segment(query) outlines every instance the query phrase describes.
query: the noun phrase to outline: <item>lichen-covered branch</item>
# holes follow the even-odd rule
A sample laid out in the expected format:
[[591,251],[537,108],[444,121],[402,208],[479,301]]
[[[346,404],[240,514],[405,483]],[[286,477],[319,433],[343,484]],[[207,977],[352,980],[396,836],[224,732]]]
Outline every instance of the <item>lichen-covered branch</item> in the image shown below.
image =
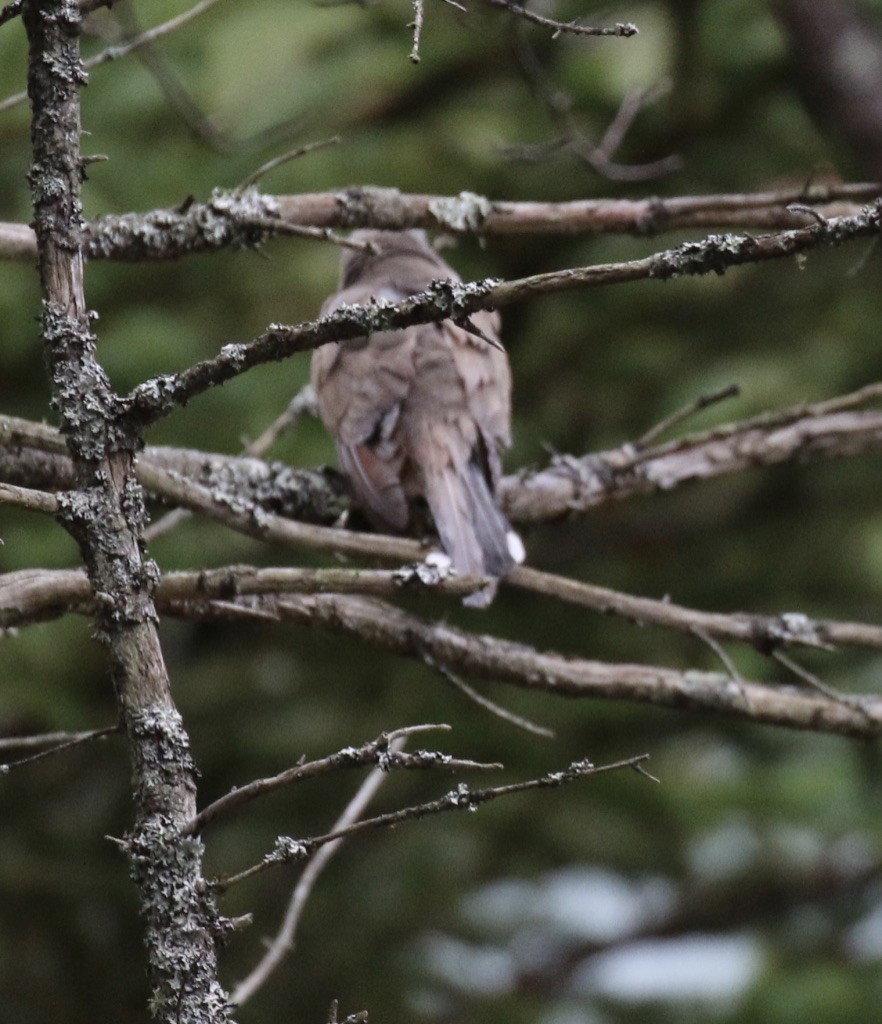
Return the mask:
[[401,770],[433,770],[450,771],[473,770],[495,770],[504,767],[498,763],[481,763],[434,751],[405,752],[392,747],[396,740],[428,731],[449,730],[447,725],[417,725],[390,731],[358,747],[349,746],[333,754],[315,761],[298,764],[272,777],[259,779],[233,789],[200,811],[185,828],[186,835],[196,834],[218,819],[230,814],[259,797],[305,780],[334,772],[376,765],[386,771]]
[[281,360],[332,341],[344,341],[378,332],[449,319],[461,322],[480,310],[494,309],[541,296],[576,289],[647,280],[670,280],[683,276],[721,274],[731,267],[791,257],[815,248],[836,246],[853,239],[872,237],[879,233],[881,204],[878,200],[854,216],[819,220],[808,227],[759,236],[712,235],[699,242],[689,242],[647,257],[624,262],[567,269],[508,281],[487,280],[463,283],[446,280],[434,282],[428,289],[396,304],[384,299],[361,305],[343,305],[320,319],[295,326],[272,324],[251,343],[225,345],[217,355],[177,373],[155,377],[136,387],[126,399],[126,416],[131,427],[144,428],[213,387],[218,387],[255,366]]
[[[291,225],[323,229],[367,227],[398,230],[415,227],[482,236],[521,234],[629,234],[647,237],[671,230],[790,229],[811,224],[811,216],[788,208],[793,203],[811,207],[826,219],[859,214],[861,205],[880,196],[880,185],[873,183],[830,185],[809,183],[801,187],[765,193],[632,199],[598,199],[563,202],[499,201],[468,192],[453,196],[407,194],[393,188],[358,186],[328,192],[272,196],[252,190],[216,190],[208,201],[174,208],[107,216],[84,226],[84,252],[88,258],[124,261],[168,260],[202,252],[254,247]],[[36,254],[36,240],[32,230],[25,224],[0,223],[0,259],[32,259]]]
[[[339,632],[454,673],[575,697],[622,700],[687,710],[711,711],[760,723],[868,738],[882,733],[882,699],[829,695],[736,680],[730,675],[638,665],[618,665],[573,658],[427,621],[375,599],[337,594],[298,596],[296,589],[264,588],[260,570],[239,573],[231,567],[226,573],[239,583],[218,594],[202,589],[199,572],[170,574],[168,588],[160,581],[155,599],[162,614],[189,620],[290,621]],[[633,618],[640,612],[642,622],[750,643],[767,652],[783,646],[851,643],[882,647],[882,628],[867,624],[812,620],[803,615],[757,616],[704,612],[576,583],[594,594],[598,610]],[[27,570],[0,576],[0,629],[36,622],[68,612],[90,613],[94,603],[83,573],[71,570]]]
[[[874,384],[851,394],[815,404],[802,404],[662,443],[642,446],[628,442],[617,448],[584,456],[556,455],[548,467],[523,470],[502,479],[501,496],[507,516],[518,524],[536,524],[583,513],[611,500],[670,490],[685,483],[800,459],[840,458],[882,451],[882,411],[854,408],[882,396],[882,385]],[[172,490],[154,490],[154,495],[172,503],[188,483],[196,483],[227,504],[258,508],[294,519],[327,524],[335,522],[347,506],[345,481],[334,471],[297,469],[280,462],[154,446],[140,455],[141,483],[149,490],[170,478],[176,483]],[[73,468],[58,431],[44,424],[0,415],[0,480],[31,488],[58,491],[72,486]]]

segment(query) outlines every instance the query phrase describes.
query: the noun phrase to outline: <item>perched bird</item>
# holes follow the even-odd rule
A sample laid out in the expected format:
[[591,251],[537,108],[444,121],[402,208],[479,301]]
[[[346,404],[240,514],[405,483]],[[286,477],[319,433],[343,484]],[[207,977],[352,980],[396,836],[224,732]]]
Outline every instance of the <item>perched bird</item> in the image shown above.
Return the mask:
[[[500,453],[510,445],[511,376],[507,356],[498,341],[499,315],[480,311],[463,327],[448,320],[321,346],[313,353],[311,374],[321,418],[336,442],[340,465],[351,481],[356,503],[377,529],[403,533],[411,523],[412,499],[425,498],[442,544],[455,569],[461,573],[499,578],[524,558],[523,546],[503,515],[495,497],[501,471]],[[398,301],[426,289],[435,279],[461,280],[440,257],[421,230],[392,231],[358,230],[351,240],[370,245],[343,253],[341,289],[323,304],[324,315],[344,304],[367,303],[371,298]],[[493,600],[496,582],[466,599],[466,603],[483,608]]]

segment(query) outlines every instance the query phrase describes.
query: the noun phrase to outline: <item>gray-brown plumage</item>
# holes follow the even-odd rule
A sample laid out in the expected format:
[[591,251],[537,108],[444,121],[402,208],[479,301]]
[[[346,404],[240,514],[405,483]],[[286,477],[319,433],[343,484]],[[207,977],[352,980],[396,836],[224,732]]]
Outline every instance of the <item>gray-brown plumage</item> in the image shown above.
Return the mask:
[[[524,554],[494,498],[501,471],[500,454],[510,443],[511,378],[506,353],[485,339],[498,339],[499,314],[480,311],[473,316],[474,333],[447,320],[317,348],[312,357],[312,378],[323,423],[335,439],[341,467],[351,480],[356,502],[378,529],[397,532],[406,530],[411,519],[410,499],[423,496],[430,508],[441,542],[454,567],[461,573],[502,577]],[[398,302],[440,279],[461,280],[431,247],[423,231],[394,232],[363,230],[353,233],[354,241],[370,243],[375,251],[349,250],[343,256],[341,289],[323,305],[323,315],[345,304],[364,303],[374,297]],[[495,584],[468,598],[466,603],[483,607],[493,599]]]

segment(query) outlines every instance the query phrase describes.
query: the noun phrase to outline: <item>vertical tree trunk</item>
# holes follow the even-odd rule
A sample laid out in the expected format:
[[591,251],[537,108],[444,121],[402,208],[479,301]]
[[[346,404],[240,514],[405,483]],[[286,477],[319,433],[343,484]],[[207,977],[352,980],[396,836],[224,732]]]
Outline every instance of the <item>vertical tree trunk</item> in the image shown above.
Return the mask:
[[217,980],[215,939],[223,924],[202,879],[202,842],[181,836],[181,828],[195,812],[194,770],[187,736],[173,701],[158,637],[152,591],[158,570],[144,555],[141,539],[145,510],[142,492],[134,476],[134,462],[141,438],[120,419],[123,405],[98,362],[83,287],[79,86],[86,80],[79,54],[80,13],[76,0],[29,0],[23,10],[30,48],[28,87],[33,108],[31,181],[43,298],[43,336],[54,401],[75,467],[77,488],[61,496],[60,521],[77,541],[102,610],[98,622],[98,637],[107,648],[120,712],[132,751],[135,824],[125,843],[133,877],[139,887],[148,951],[152,1014],[158,1020],[205,1024],[228,1020],[227,999]]

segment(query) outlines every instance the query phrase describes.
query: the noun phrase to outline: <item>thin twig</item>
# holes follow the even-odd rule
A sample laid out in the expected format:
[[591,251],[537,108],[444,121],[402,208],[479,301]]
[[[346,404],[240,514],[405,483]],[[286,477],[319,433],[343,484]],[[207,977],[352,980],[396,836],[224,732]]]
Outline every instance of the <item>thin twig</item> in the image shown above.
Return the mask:
[[118,724],[113,726],[74,734],[47,734],[39,737],[21,738],[24,742],[15,738],[8,738],[0,742],[0,749],[6,749],[17,746],[24,747],[38,744],[25,742],[29,740],[45,741],[47,737],[69,735],[67,739],[35,754],[8,763],[0,764],[0,773],[7,773],[14,769],[46,759],[67,750],[121,731],[121,726]]
[[427,652],[423,659],[425,664],[434,669],[454,687],[475,704],[499,718],[527,732],[547,738],[555,738],[554,730],[540,725],[512,712],[486,697],[459,677],[454,671],[447,666],[438,662]]
[[293,397],[285,410],[255,439],[244,446],[243,454],[253,457],[262,457],[276,442],[282,434],[294,428],[304,416],[318,416],[315,393],[311,383],[306,383]]
[[741,392],[739,385],[731,384],[705,395],[702,395],[660,421],[646,432],[634,443],[636,448],[643,449],[656,440],[662,435],[708,407],[728,399],[740,396]]
[[535,13],[514,0],[483,0],[486,4],[506,11],[529,22],[553,30],[553,39],[562,34],[628,38],[638,34],[638,28],[632,23],[617,23],[613,26],[601,27],[584,25],[577,21],[561,22]]
[[278,167],[311,153],[340,144],[341,140],[340,136],[334,136],[327,139],[317,141],[303,145],[284,154],[271,159],[260,166],[246,178],[236,187],[237,191],[242,191],[247,188],[255,185],[268,173]]
[[390,751],[390,745],[393,741],[429,731],[450,730],[450,726],[433,724],[405,727],[385,733],[359,748],[348,747],[329,756],[313,762],[301,763],[274,776],[257,780],[232,790],[199,812],[183,829],[184,834],[191,835],[201,832],[208,824],[259,797],[309,778],[313,778],[336,771],[375,765],[386,771],[397,769],[487,770],[500,769],[502,765],[453,758],[449,755],[428,751],[409,753]]
[[715,638],[699,627],[695,626],[692,631],[696,637],[702,641],[714,653],[725,668],[733,682],[740,684],[743,680],[734,663],[724,648]]
[[821,213],[811,206],[803,203],[792,203],[787,206],[788,212],[795,213],[800,213],[809,217],[817,223],[820,227],[825,227],[827,222]]
[[843,694],[826,684],[815,675],[780,650],[775,650],[771,654],[779,663],[783,665],[802,681],[831,700],[858,711],[866,716],[869,721],[872,717],[869,712],[859,698]]
[[635,767],[648,759],[649,754],[642,754],[625,760],[598,766],[587,760],[573,762],[565,769],[536,778],[512,784],[472,790],[464,782],[441,798],[355,822],[345,827],[322,835],[301,840],[295,840],[289,837],[279,837],[273,851],[265,856],[262,861],[238,873],[215,880],[214,885],[218,892],[225,892],[233,885],[282,864],[309,860],[321,846],[338,839],[374,829],[394,827],[402,823],[456,810],[474,811],[480,806],[498,798],[537,789],[556,788],[589,776]]
[[[295,934],[303,911],[318,878],[345,840],[341,838],[323,846],[305,867],[292,892],[281,927],[258,963],[232,990],[230,1001],[237,1006],[243,1005],[262,987],[288,954],[293,951]],[[382,784],[388,776],[388,772],[378,767],[370,772],[333,826],[333,832],[345,829],[360,818]],[[389,742],[389,751],[394,754],[403,751],[407,737],[400,736]]]
[[267,236],[284,235],[307,238],[330,242],[343,248],[347,248],[356,251],[370,251],[373,247],[371,243],[355,241],[345,236],[339,234],[331,228],[303,225],[274,217],[254,217],[252,221],[253,226],[264,230]]
[[[100,53],[84,61],[83,68],[87,71],[108,62],[120,59],[141,48],[149,45],[158,39],[169,34],[217,4],[220,0],[201,0],[195,6],[177,16],[121,44],[110,46]],[[10,96],[0,102],[0,113],[27,100],[27,92],[22,92]]]

